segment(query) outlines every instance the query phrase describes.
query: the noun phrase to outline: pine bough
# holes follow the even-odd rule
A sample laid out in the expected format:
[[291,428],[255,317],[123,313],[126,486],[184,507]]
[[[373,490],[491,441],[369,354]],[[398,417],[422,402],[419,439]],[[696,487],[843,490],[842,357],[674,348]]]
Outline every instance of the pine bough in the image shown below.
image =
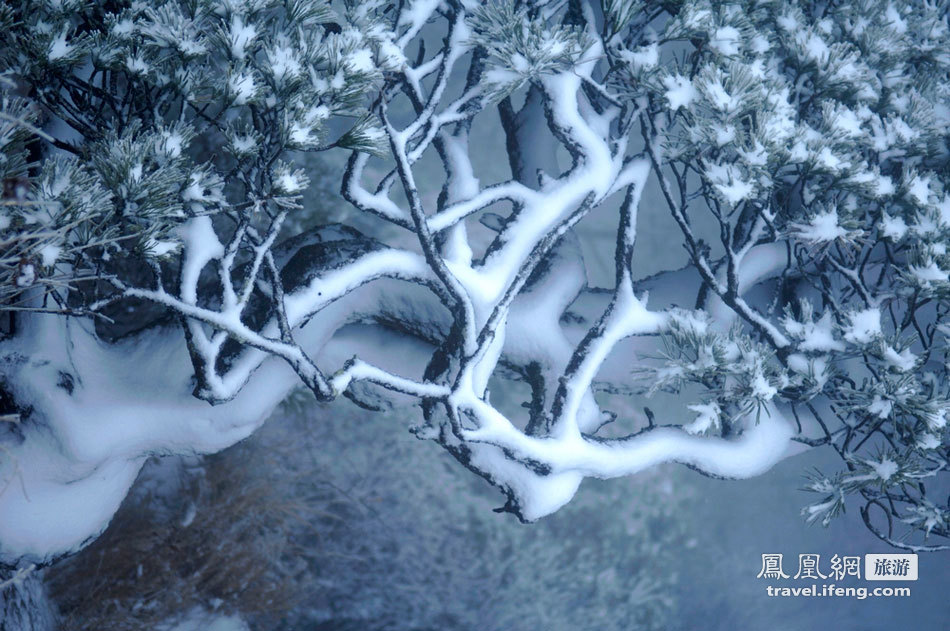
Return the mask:
[[[854,495],[867,526],[888,543],[912,550],[939,549],[949,532],[946,494],[948,283],[948,78],[950,41],[945,5],[924,3],[688,2],[356,2],[335,7],[308,0],[246,0],[94,4],[53,0],[2,5],[4,198],[0,229],[4,336],[0,344],[1,422],[0,560],[7,565],[44,562],[80,547],[104,529],[148,455],[218,451],[250,435],[289,391],[302,383],[322,402],[344,395],[364,406],[419,404],[416,436],[437,442],[508,496],[504,509],[530,522],[568,503],[585,477],[622,477],[664,462],[680,462],[711,476],[739,478],[757,475],[800,448],[830,445],[844,460],[841,473],[815,475],[808,486],[822,497],[805,516],[827,524]],[[305,210],[307,152],[350,150],[341,195],[376,225],[365,234],[343,224],[319,225]],[[690,264],[643,280],[632,266],[640,212],[670,214]],[[616,226],[611,287],[591,287],[574,227],[600,210]],[[480,182],[471,147],[494,127],[505,142],[511,179]],[[634,411],[649,393],[678,391],[692,421]],[[522,407],[503,403],[512,391],[525,393]]]

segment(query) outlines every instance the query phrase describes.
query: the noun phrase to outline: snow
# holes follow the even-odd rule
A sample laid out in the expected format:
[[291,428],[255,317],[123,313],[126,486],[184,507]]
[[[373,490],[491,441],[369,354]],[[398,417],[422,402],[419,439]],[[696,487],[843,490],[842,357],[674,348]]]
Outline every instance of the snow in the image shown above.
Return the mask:
[[877,476],[883,482],[889,481],[899,470],[897,463],[890,459],[885,457],[880,462],[870,461],[867,463],[873,470]]
[[709,41],[709,46],[719,54],[725,56],[733,56],[739,54],[739,45],[740,33],[734,26],[722,26],[715,31]]
[[935,412],[928,414],[926,418],[928,429],[935,432],[939,432],[945,428],[948,422],[947,417],[948,410],[944,408]]
[[890,400],[884,399],[879,395],[875,394],[871,403],[868,408],[868,413],[877,416],[878,418],[885,419],[889,417],[893,408],[893,404]]
[[716,134],[716,142],[717,146],[721,147],[735,140],[736,136],[736,127],[730,124],[731,125],[718,126],[715,128]]
[[407,64],[406,58],[402,50],[395,43],[388,39],[380,42],[380,63],[385,69],[398,70],[404,69]]
[[667,90],[664,95],[668,102],[671,110],[676,110],[682,107],[688,108],[690,104],[697,96],[697,92],[691,81],[682,75],[678,74],[663,78],[663,83]]
[[408,25],[409,29],[407,35],[411,34],[414,36],[437,8],[441,0],[412,0],[402,11],[399,17],[399,25]]
[[39,252],[42,264],[44,267],[48,267],[52,266],[62,253],[62,248],[56,245],[50,244],[46,244],[41,247]]
[[376,69],[373,59],[372,51],[366,48],[362,48],[355,51],[347,56],[346,62],[353,72],[372,74]]
[[17,287],[27,287],[31,285],[35,282],[37,276],[35,266],[32,264],[25,264],[20,267],[15,283]]
[[246,136],[236,135],[231,138],[231,145],[235,152],[241,154],[246,154],[251,153],[258,147],[258,143],[256,139],[253,135],[244,135]]
[[493,473],[496,481],[506,487],[517,499],[522,517],[528,521],[534,521],[555,512],[566,504],[573,498],[583,479],[583,475],[575,472],[551,474],[542,476],[510,460],[496,447],[474,443],[472,447],[471,461],[475,466]]
[[[647,160],[629,158],[636,150],[610,137],[620,115],[611,106],[596,112],[583,91],[604,55],[596,41],[573,69],[540,77],[534,89],[549,97],[548,110],[526,108],[528,122],[544,129],[548,115],[577,159],[569,172],[550,170],[534,191],[536,167],[551,164],[554,145],[527,134],[525,161],[531,184],[509,183],[482,188],[471,162],[464,126],[442,132],[447,171],[445,208],[431,213],[432,199],[425,199],[422,220],[436,233],[452,291],[471,318],[474,333],[498,312],[501,329],[470,357],[478,358],[449,400],[462,411],[473,465],[507,490],[528,520],[549,514],[571,499],[584,476],[616,477],[662,462],[682,462],[716,475],[744,477],[761,473],[787,453],[794,428],[773,399],[789,379],[754,365],[749,386],[762,414],[739,416],[730,437],[700,436],[718,429],[722,412],[714,401],[688,406],[697,418],[685,427],[665,427],[623,439],[592,439],[586,434],[605,418],[593,395],[593,382],[621,362],[628,374],[632,349],[650,348],[671,323],[700,330],[728,328],[737,315],[712,296],[707,305],[714,317],[649,310],[641,287],[635,293],[629,275],[619,279],[610,301],[588,288],[584,262],[565,221],[592,199],[594,205],[632,184],[637,199],[652,169]],[[52,325],[35,339],[66,339],[79,364],[54,345],[23,346],[28,363],[10,383],[39,391],[37,419],[50,425],[49,437],[32,435],[19,453],[52,464],[27,473],[23,493],[0,494],[1,514],[17,516],[0,526],[5,555],[30,554],[43,559],[56,550],[73,550],[104,527],[146,453],[203,452],[223,448],[255,430],[274,403],[297,381],[287,362],[268,356],[280,336],[276,322],[265,323],[259,334],[242,321],[229,275],[222,276],[224,310],[198,308],[197,281],[213,261],[229,262],[209,216],[190,219],[167,240],[148,244],[157,255],[183,248],[180,294],[160,294],[161,301],[204,321],[189,321],[187,349],[181,331],[163,332],[153,340],[105,347],[88,331],[71,331]],[[340,267],[323,270],[287,295],[284,307],[301,349],[315,358],[340,325],[381,319],[421,326],[433,340],[449,329],[447,310],[420,285],[437,281],[418,251],[383,249],[362,254]],[[484,390],[502,355],[520,360],[540,357],[548,401],[563,393],[563,405],[548,437],[528,436],[490,404]],[[845,157],[819,145],[820,133],[807,127],[795,143],[785,141],[798,131],[788,90],[771,92],[762,111],[764,135],[740,155],[752,167],[785,160],[788,145],[839,173],[850,167]],[[791,369],[812,375],[821,386],[830,373],[830,358],[814,354],[843,350],[829,310],[815,322],[785,322],[800,352],[788,356]],[[359,379],[430,397],[450,397],[447,385],[419,382],[359,360],[329,379],[336,391]],[[739,295],[788,267],[785,240],[781,242],[747,249],[737,256]],[[707,166],[705,175],[714,190],[733,206],[756,195],[760,170],[729,162]],[[400,46],[423,28],[440,2],[425,0],[402,4],[399,45],[384,32],[369,38],[390,59],[405,63]],[[560,225],[551,271],[541,268],[521,296],[503,306],[521,264]],[[372,194],[362,189],[358,175],[346,185],[353,200],[403,225],[409,218],[384,187]],[[497,203],[514,207],[482,262],[476,214]],[[299,51],[278,38],[264,44],[276,81],[302,72]],[[882,336],[878,309],[852,313],[841,332],[849,343],[867,343]],[[343,87],[349,71],[375,72],[372,49],[350,41],[344,71],[320,79],[322,89]],[[801,238],[818,243],[847,236],[834,209],[797,226]],[[678,73],[662,80],[670,110],[690,107],[698,87]],[[714,107],[733,113],[741,104],[720,76],[704,80],[699,89]],[[327,112],[296,109],[290,139],[299,144],[311,143]],[[215,407],[195,399],[189,351],[207,361],[207,390],[223,402]],[[229,34],[232,57],[244,58],[257,32],[233,14]],[[720,26],[709,44],[722,55],[738,55],[743,45],[737,27]],[[297,195],[306,185],[302,173],[278,166],[271,175],[277,192]],[[227,618],[197,610],[169,630],[216,629]],[[246,103],[258,90],[251,72],[227,77],[236,104]],[[837,113],[838,139],[861,134],[861,115],[846,108]],[[225,130],[237,152],[253,152],[260,138],[234,135],[242,119],[234,112]],[[193,173],[184,184],[184,201],[205,200],[209,173]],[[660,62],[656,44],[626,54],[630,64],[648,70]],[[83,376],[75,394],[62,393],[51,377],[62,368]],[[490,79],[513,80],[514,71],[530,72],[528,60],[515,55],[510,68],[490,70]],[[216,353],[225,338],[223,328],[249,346],[224,360]],[[64,505],[76,510],[84,502],[90,510],[65,526],[48,518]],[[737,126],[725,122],[711,131],[720,147],[735,141]],[[574,302],[594,315],[581,325],[559,319]],[[575,360],[576,341],[593,320],[603,324]],[[390,131],[398,146],[438,128],[419,121],[416,135]],[[821,60],[828,54],[823,39],[811,32],[808,53]],[[428,89],[438,61],[409,81]],[[184,139],[165,137],[162,152],[178,157]],[[399,370],[413,362],[385,347]],[[891,350],[901,370],[916,357]],[[768,51],[769,42],[759,35],[750,43],[757,52]],[[356,156],[351,164],[359,174],[369,158]],[[788,340],[767,329],[779,347]],[[528,462],[551,468],[542,476]],[[702,28],[715,28],[708,10]],[[686,289],[663,287],[668,297]],[[818,191],[803,191],[807,204]],[[346,345],[348,356],[364,348]],[[31,523],[45,523],[34,536]],[[755,61],[764,75],[770,66]],[[231,627],[247,629],[239,619]]]
[[172,158],[176,158],[181,155],[183,140],[181,134],[164,131],[161,138],[157,143],[158,150]]
[[794,230],[792,234],[798,239],[812,243],[826,243],[847,236],[847,231],[839,225],[838,213],[836,209],[830,209],[813,217],[808,224],[792,223]]
[[853,312],[848,315],[850,323],[844,330],[844,339],[851,343],[860,345],[867,344],[882,336],[880,309],[874,308],[865,310]]
[[843,168],[847,168],[850,164],[835,156],[830,147],[825,146],[817,153],[817,160],[820,165],[835,173]]
[[830,311],[826,311],[817,322],[798,322],[788,316],[783,321],[785,329],[794,337],[799,338],[798,348],[803,351],[841,351],[845,349],[844,344],[834,338],[833,331],[833,324]]
[[[473,440],[502,440],[516,455],[535,459],[540,462],[555,462],[559,468],[547,488],[538,488],[538,476],[528,469],[521,468],[513,469],[511,462],[500,451],[487,449],[472,460],[510,484],[517,499],[530,502],[530,519],[540,518],[562,503],[568,501],[575,489],[572,471],[580,471],[603,478],[609,478],[629,475],[660,463],[674,461],[695,466],[711,474],[726,477],[743,478],[761,474],[781,459],[788,449],[793,431],[791,425],[772,404],[766,402],[758,423],[746,416],[741,435],[732,439],[711,438],[691,435],[680,429],[662,428],[630,438],[601,441],[587,440],[579,437],[559,440],[540,439],[526,436],[515,429],[504,427],[505,420],[489,424],[489,428],[469,433]],[[498,415],[483,402],[473,401],[472,405],[481,415]]]
[[809,58],[821,65],[825,64],[828,61],[830,50],[828,46],[822,38],[813,32],[804,42],[804,46],[806,54]]
[[786,14],[778,17],[776,20],[777,24],[784,30],[793,33],[799,29],[799,24],[793,15]]
[[[913,226],[913,232],[922,237],[927,237],[932,235],[936,235],[940,228],[936,219],[930,212],[919,213],[919,212],[915,214],[915,222]],[[935,246],[945,247],[944,243],[934,243]]]
[[282,192],[286,194],[295,194],[300,192],[306,188],[307,184],[301,174],[289,170],[285,170],[276,177],[274,182],[276,187]]
[[184,615],[182,619],[172,622],[161,624],[153,631],[250,631],[250,627],[243,620],[240,616],[236,615],[231,616],[218,613],[209,612],[200,607],[196,607]]
[[189,177],[189,183],[182,192],[181,196],[184,201],[202,201],[205,197],[204,189],[202,185],[202,179],[200,173],[192,173]]
[[268,51],[269,68],[274,77],[278,82],[298,76],[302,69],[294,49],[289,46],[278,46]]
[[767,38],[757,33],[752,39],[751,44],[751,50],[755,53],[760,55],[770,51],[771,45]]
[[887,176],[879,175],[877,179],[876,188],[876,196],[883,197],[893,194],[896,189],[892,180]]
[[714,402],[706,404],[697,404],[688,406],[689,409],[699,414],[692,423],[683,428],[688,434],[701,434],[711,430],[714,431],[720,427],[720,416],[721,412],[719,406]]
[[730,204],[734,206],[746,199],[753,197],[755,192],[755,186],[741,177],[739,169],[732,164],[719,165],[711,164],[706,168],[705,175],[724,199]]
[[143,164],[139,162],[130,167],[128,174],[129,174],[129,181],[133,183],[140,182],[142,178],[143,170]]
[[712,105],[723,112],[727,113],[735,111],[739,104],[738,99],[729,94],[723,85],[721,76],[716,76],[702,81],[699,85]]
[[904,142],[911,142],[919,138],[920,132],[914,129],[900,116],[889,117],[885,124],[889,144],[892,145],[899,139]]
[[929,201],[930,195],[930,178],[916,175],[911,181],[908,187],[908,192],[915,202],[922,207],[926,207]]
[[860,136],[864,133],[861,128],[861,121],[855,112],[846,106],[841,106],[835,111],[833,124],[834,128],[842,132],[847,136],[852,138]]
[[232,15],[229,31],[230,49],[231,54],[235,59],[242,60],[245,58],[248,46],[257,35],[256,29],[253,25],[244,23],[244,18],[239,14]]
[[906,33],[908,27],[906,22],[895,7],[893,3],[889,3],[884,15],[887,19],[889,24],[894,31],[899,34],[903,34]]
[[708,26],[709,21],[713,18],[708,4],[704,6],[698,3],[694,5],[686,5],[690,10],[683,15],[682,13],[677,17],[683,20],[683,26],[688,29],[693,30],[700,30]]
[[899,353],[889,345],[884,352],[884,358],[887,363],[901,372],[908,372],[913,370],[917,363],[917,358],[908,348]]
[[196,305],[197,299],[196,290],[201,271],[208,262],[224,255],[224,247],[218,239],[213,227],[210,217],[203,216],[189,219],[179,230],[185,249],[185,254],[182,264],[182,300]]
[[763,132],[765,137],[776,143],[781,143],[791,138],[796,133],[796,113],[789,101],[791,97],[787,87],[783,87],[781,90],[769,93],[766,98],[768,105],[764,114]]
[[291,126],[289,133],[289,139],[295,146],[307,148],[305,147],[315,146],[319,141],[319,137],[311,127],[302,125],[298,122],[294,122]]
[[947,271],[940,268],[935,261],[929,260],[923,265],[911,265],[909,268],[911,273],[925,286],[929,286],[933,283],[946,283],[950,277]]
[[749,150],[738,149],[739,154],[740,154],[745,162],[751,166],[764,166],[767,164],[769,155],[765,147],[757,139],[753,139],[753,147]]
[[231,76],[228,83],[229,90],[234,96],[234,105],[243,105],[249,102],[253,98],[257,91],[257,86],[252,74],[248,73],[238,73]]
[[884,212],[880,227],[881,233],[883,237],[896,241],[902,239],[908,231],[908,227],[902,217],[899,216],[893,217]]
[[805,517],[807,523],[812,523],[821,518],[823,526],[829,524],[829,512],[839,501],[839,497],[833,497],[826,501],[815,504],[809,505],[803,508],[802,513]]
[[789,157],[792,162],[800,163],[804,162],[808,159],[809,155],[808,149],[806,143],[800,140],[794,143],[789,151]]
[[165,241],[150,239],[146,245],[146,248],[153,256],[160,257],[164,256],[176,250],[180,247],[180,243],[173,241]]
[[770,401],[776,395],[778,391],[761,372],[757,372],[754,376],[751,383],[751,394],[752,398],[762,401]]
[[939,448],[943,443],[937,436],[928,432],[927,433],[923,433],[918,436],[918,440],[916,444],[917,447],[923,450],[933,450]]
[[928,536],[936,526],[943,526],[947,523],[944,511],[940,507],[936,506],[930,501],[925,499],[922,505],[913,505],[908,511],[908,515],[900,520],[905,523],[916,524],[922,524]]
[[132,74],[146,74],[150,68],[149,66],[139,54],[135,56],[130,56],[126,59],[125,66]]
[[637,70],[649,70],[655,68],[659,62],[659,50],[658,46],[655,42],[645,46],[641,47],[633,51],[623,51],[622,57]]
[[[146,453],[208,453],[227,447],[255,430],[298,379],[284,361],[259,359],[267,367],[239,381],[234,399],[213,407],[192,396],[191,363],[181,330],[168,329],[144,338],[104,346],[82,321],[39,315],[27,323],[9,351],[33,358],[5,373],[10,389],[36,403],[33,412],[43,430],[28,433],[24,442],[0,462],[0,479],[15,480],[0,492],[0,558],[3,562],[23,558],[39,561],[78,548],[105,528],[138,472]],[[184,244],[182,300],[194,302],[197,278],[208,261],[224,254],[208,216],[187,221],[179,231]],[[314,344],[326,327],[337,323],[334,309],[325,312],[323,326],[299,331],[300,342]],[[83,376],[72,395],[56,385],[63,371]],[[353,306],[353,302],[341,305],[344,316]]]
[[52,62],[65,57],[71,53],[74,47],[68,44],[66,40],[67,36],[67,31],[65,28],[58,36],[51,41],[47,54],[47,58]]
[[789,355],[788,360],[788,367],[794,372],[805,376],[814,381],[818,391],[822,390],[831,376],[830,366],[826,355],[814,356],[809,356],[799,353],[794,353]]
[[112,29],[112,34],[118,37],[123,38],[130,36],[134,32],[135,28],[134,24],[131,20],[126,18],[116,22]]

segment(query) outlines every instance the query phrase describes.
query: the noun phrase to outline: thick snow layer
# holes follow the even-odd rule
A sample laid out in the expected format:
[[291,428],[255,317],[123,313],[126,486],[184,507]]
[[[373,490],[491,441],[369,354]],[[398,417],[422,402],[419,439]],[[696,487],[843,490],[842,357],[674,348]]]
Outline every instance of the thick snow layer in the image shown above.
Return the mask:
[[[293,386],[293,374],[278,363],[248,386],[234,401],[214,408],[190,395],[190,364],[180,333],[170,333],[144,343],[104,347],[78,323],[47,315],[34,321],[33,335],[47,342],[35,348],[10,385],[18,395],[37,403],[32,413],[49,425],[46,431],[29,431],[24,442],[2,464],[2,479],[10,480],[0,495],[0,559],[6,562],[23,557],[38,561],[76,548],[105,528],[127,491],[148,453],[207,452],[219,450],[245,437],[261,423],[279,395]],[[58,385],[65,375],[76,375],[73,394]],[[25,344],[31,335],[20,339]]]
[[[609,478],[632,474],[664,462],[678,462],[689,464],[709,473],[725,477],[740,478],[758,475],[769,469],[785,455],[794,432],[791,425],[774,405],[768,404],[758,423],[747,417],[741,436],[731,440],[693,436],[679,429],[663,428],[630,438],[601,441],[595,441],[576,436],[554,440],[529,437],[514,429],[489,406],[480,401],[470,401],[471,409],[486,425],[481,429],[467,432],[469,441],[503,445],[517,457],[553,465],[551,486],[541,487],[533,483],[535,475],[521,467],[513,468],[510,460],[498,449],[481,450],[479,464],[505,482],[512,490],[519,501],[531,502],[531,519],[539,518],[548,512],[537,512],[540,508],[561,506],[568,494],[573,494],[569,484],[561,482],[561,475],[577,471],[586,476]],[[529,489],[524,498],[517,493],[522,489]]]

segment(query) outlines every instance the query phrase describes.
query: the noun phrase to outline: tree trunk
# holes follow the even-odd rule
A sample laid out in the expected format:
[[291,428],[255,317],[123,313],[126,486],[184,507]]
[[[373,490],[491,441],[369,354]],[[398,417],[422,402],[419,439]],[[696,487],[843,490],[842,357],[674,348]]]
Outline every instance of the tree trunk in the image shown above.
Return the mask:
[[[0,594],[0,631],[52,631],[56,628],[53,607],[41,578],[38,573],[32,573],[4,588]],[[0,582],[7,578],[0,573]]]

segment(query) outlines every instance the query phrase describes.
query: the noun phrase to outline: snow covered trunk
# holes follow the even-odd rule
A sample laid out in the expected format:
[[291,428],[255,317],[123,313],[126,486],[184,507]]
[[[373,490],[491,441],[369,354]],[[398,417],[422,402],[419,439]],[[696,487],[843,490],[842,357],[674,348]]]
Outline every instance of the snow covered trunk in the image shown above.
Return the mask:
[[[13,582],[0,590],[0,631],[54,631],[57,627],[54,607],[48,596],[40,575],[36,573],[32,573]],[[0,572],[0,585],[10,578]]]

